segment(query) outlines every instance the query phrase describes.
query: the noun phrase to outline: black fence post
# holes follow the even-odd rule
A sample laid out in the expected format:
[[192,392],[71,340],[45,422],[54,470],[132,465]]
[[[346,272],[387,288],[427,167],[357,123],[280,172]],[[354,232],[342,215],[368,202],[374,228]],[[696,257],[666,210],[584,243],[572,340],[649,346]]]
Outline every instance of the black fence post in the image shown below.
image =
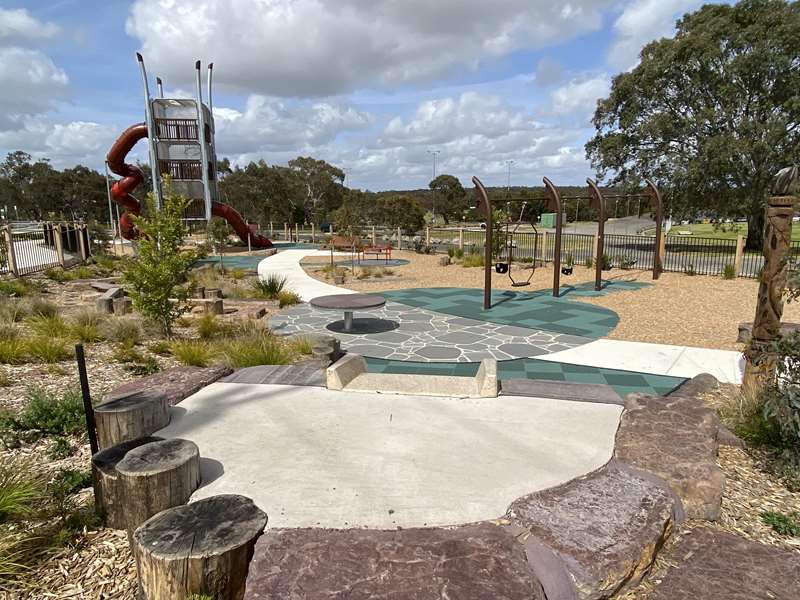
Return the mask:
[[80,343],[75,345],[75,352],[79,375],[82,395],[86,422],[92,456],[99,451],[97,439],[94,413],[90,393],[83,345]]

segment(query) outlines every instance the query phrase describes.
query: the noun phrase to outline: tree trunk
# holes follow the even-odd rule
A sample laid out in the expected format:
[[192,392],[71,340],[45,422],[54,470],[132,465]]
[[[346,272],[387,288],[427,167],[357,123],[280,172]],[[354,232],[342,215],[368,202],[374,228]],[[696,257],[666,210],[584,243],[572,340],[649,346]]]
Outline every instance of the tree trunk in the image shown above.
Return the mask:
[[248,498],[236,495],[219,495],[164,511],[145,522],[133,535],[133,548],[143,600],[183,600],[193,594],[209,595],[216,600],[241,600],[244,595],[247,572],[257,538],[261,535],[267,522],[267,516]]
[[748,227],[747,236],[745,244],[745,249],[756,251],[761,251],[763,246],[763,232],[764,226],[765,204],[763,199],[760,194],[757,198],[752,200],[750,207],[750,213],[747,217],[747,223]]

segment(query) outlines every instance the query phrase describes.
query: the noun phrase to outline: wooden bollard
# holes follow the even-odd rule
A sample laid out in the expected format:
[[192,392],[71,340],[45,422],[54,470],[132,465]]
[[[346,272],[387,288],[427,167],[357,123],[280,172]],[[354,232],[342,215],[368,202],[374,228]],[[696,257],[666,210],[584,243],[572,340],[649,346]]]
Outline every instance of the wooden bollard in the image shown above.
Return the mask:
[[119,473],[116,467],[129,451],[140,446],[163,439],[156,437],[146,437],[122,443],[100,451],[91,458],[95,502],[95,508],[106,526],[115,529],[126,529],[125,511],[127,507],[123,493],[118,489],[119,479]]
[[185,504],[200,484],[199,448],[193,442],[181,439],[168,439],[145,444],[128,451],[124,458],[117,463],[118,481],[115,488],[121,495],[116,504],[125,506],[124,517],[124,528],[130,532],[154,515],[166,509]]
[[204,298],[209,299],[219,299],[223,298],[223,293],[221,289],[215,288],[206,288]]
[[244,593],[249,563],[253,555],[255,542],[266,526],[268,516],[247,497],[236,495],[219,495],[161,512],[144,523],[133,533],[133,550],[136,561],[141,593],[144,600],[170,600],[187,598],[193,594],[209,595],[216,600],[242,600]]
[[102,403],[94,408],[94,413],[100,449],[109,448],[118,444],[147,436],[169,425],[169,401],[164,393],[153,391],[138,391],[108,398]]

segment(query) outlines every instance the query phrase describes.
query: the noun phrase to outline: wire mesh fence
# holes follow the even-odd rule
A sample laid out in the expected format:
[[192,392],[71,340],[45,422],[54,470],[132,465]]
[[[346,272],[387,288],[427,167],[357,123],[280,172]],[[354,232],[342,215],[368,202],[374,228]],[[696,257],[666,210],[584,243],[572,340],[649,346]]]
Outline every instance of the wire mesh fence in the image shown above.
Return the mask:
[[85,225],[72,223],[62,224],[58,226],[51,223],[17,223],[5,228],[0,236],[0,273],[21,276],[39,272],[62,265],[68,266],[91,254]]

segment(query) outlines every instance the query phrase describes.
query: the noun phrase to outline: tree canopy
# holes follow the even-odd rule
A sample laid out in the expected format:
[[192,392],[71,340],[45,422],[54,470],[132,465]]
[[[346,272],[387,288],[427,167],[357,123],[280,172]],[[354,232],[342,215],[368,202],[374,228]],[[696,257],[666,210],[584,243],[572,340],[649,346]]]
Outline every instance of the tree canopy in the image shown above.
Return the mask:
[[429,183],[429,187],[434,195],[432,208],[435,208],[435,214],[441,215],[447,224],[452,220],[458,221],[469,206],[467,195],[461,183],[455,176],[447,174],[441,174],[434,179]]
[[722,217],[746,215],[748,219],[748,248],[760,248],[764,202],[774,173],[800,158],[800,3],[781,0],[743,0],[734,5],[708,4],[679,20],[675,37],[652,42],[642,50],[640,63],[635,68],[614,78],[610,96],[600,101],[593,119],[597,134],[586,144],[587,155],[603,178],[611,173],[614,183],[653,178],[664,188],[669,208],[676,217],[706,210]]

